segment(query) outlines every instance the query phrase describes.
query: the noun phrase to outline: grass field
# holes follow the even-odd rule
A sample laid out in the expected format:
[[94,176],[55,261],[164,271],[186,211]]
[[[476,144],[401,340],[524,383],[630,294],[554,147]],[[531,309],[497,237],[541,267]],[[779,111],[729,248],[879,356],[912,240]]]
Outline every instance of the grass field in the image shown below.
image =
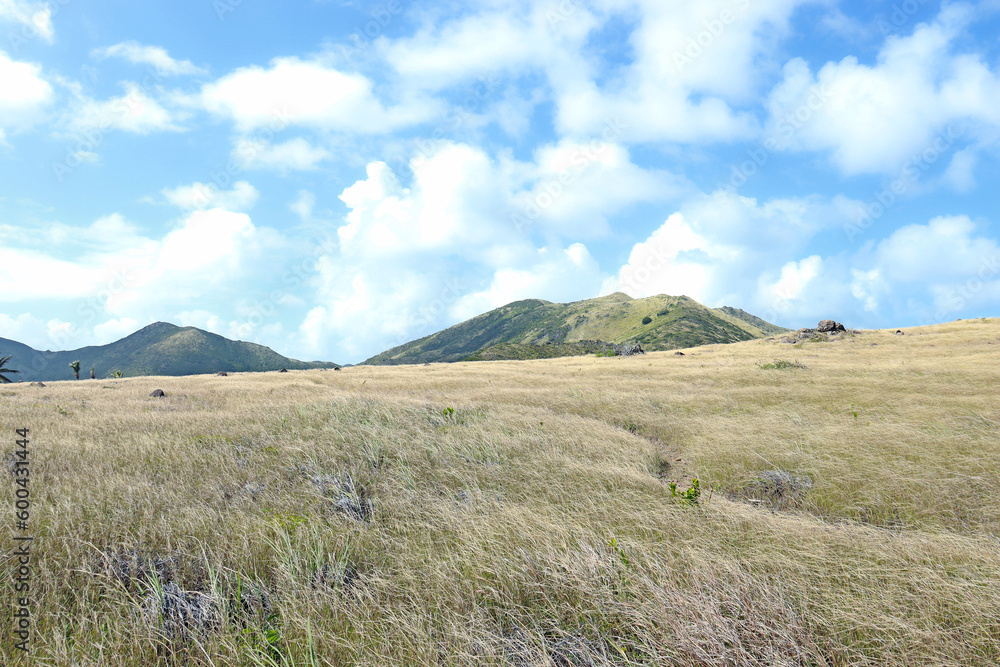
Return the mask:
[[[0,386],[4,574],[0,587],[0,663],[42,665],[997,665],[1000,655],[1000,318],[889,332],[866,332],[839,342],[808,342],[798,346],[763,340],[622,358],[586,357],[175,378],[158,377]],[[32,535],[29,656],[14,647],[14,535]],[[14,428],[30,428],[31,515],[27,532],[15,530]],[[674,497],[690,488],[698,478],[700,497]]]

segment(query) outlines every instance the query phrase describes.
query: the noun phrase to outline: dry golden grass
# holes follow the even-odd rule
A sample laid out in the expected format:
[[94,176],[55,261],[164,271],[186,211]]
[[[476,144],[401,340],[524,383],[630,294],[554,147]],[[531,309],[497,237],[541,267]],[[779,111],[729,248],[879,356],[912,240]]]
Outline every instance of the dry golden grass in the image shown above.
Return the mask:
[[[892,333],[871,331],[842,341],[791,345],[760,341],[627,358],[585,358],[235,375],[68,382],[0,387],[4,456],[14,450],[14,428],[30,427],[33,555],[31,654],[26,663],[34,665],[996,665],[1000,660],[1000,396],[997,384],[1000,320],[976,320]],[[0,499],[6,517],[4,582],[0,586],[0,663],[24,660],[11,637],[14,478],[4,463]],[[812,485],[777,496],[757,479],[777,469]],[[667,481],[685,490],[696,476],[704,493],[695,504],[672,497]],[[760,368],[775,360],[798,361],[804,368]]]

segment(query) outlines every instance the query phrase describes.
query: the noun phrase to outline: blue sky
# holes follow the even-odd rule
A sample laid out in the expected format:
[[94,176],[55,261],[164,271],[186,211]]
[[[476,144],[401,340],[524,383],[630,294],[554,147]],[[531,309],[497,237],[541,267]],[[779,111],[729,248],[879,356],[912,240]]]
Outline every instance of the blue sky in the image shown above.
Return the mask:
[[1000,301],[1000,212],[996,203],[1000,125],[1000,2],[854,2],[779,0],[585,0],[446,2],[394,0],[379,2],[217,0],[160,2],[0,0],[0,334],[44,350],[108,343],[159,319],[267,345],[290,357],[353,362],[523,297],[570,302],[622,290],[631,295],[686,294],[710,306],[733,305],[790,328],[832,317],[854,328],[911,326],[998,313]]

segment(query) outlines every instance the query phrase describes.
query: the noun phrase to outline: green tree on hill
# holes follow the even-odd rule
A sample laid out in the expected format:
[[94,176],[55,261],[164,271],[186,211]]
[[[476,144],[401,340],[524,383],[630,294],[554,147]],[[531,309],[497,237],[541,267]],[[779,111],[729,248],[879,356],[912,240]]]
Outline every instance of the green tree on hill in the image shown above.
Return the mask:
[[73,370],[74,374],[76,380],[80,380],[79,379],[80,362],[78,361],[79,360],[69,363],[69,367]]
[[6,368],[6,365],[12,357],[12,355],[9,355],[5,357],[0,357],[0,383],[10,383],[13,381],[7,377],[6,377],[5,373],[18,373],[21,371],[12,369]]

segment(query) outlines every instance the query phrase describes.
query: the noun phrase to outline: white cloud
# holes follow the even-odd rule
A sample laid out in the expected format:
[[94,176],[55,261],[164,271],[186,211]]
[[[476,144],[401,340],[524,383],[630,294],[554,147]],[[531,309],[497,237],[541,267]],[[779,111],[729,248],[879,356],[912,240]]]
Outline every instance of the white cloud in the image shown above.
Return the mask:
[[129,256],[122,287],[106,295],[102,307],[111,314],[143,321],[183,304],[187,308],[206,299],[211,301],[244,299],[246,283],[252,276],[264,282],[267,276],[281,270],[277,262],[269,261],[268,257],[286,247],[285,239],[272,229],[255,227],[248,215],[219,208],[192,212],[162,238]]
[[[600,136],[612,119],[626,128],[620,140],[631,142],[660,141],[701,142],[753,136],[758,126],[753,116],[732,107],[752,100],[767,68],[766,56],[772,43],[786,33],[789,16],[803,0],[715,0],[693,3],[680,0],[637,0],[626,2],[597,2],[593,8],[577,2],[511,3],[425,27],[412,37],[393,40],[381,37],[375,43],[381,56],[408,84],[438,91],[478,78],[517,77],[541,73],[546,76],[556,108],[555,123],[560,135],[577,138]],[[628,38],[632,60],[624,65],[609,60],[600,50],[599,30],[616,20],[635,26]]]
[[51,18],[52,12],[50,3],[32,2],[21,0],[0,0],[0,19],[22,24],[20,35],[14,34],[9,35],[12,42],[18,39],[29,39],[37,35],[51,43],[54,37],[54,32]]
[[166,50],[161,47],[143,45],[135,41],[126,41],[101,49],[95,49],[94,55],[105,58],[114,57],[122,57],[135,64],[144,64],[152,66],[158,74],[163,76],[180,75],[194,75],[205,74],[206,70],[196,66],[188,60],[179,61],[171,58]]
[[221,208],[233,211],[246,211],[252,208],[259,197],[259,191],[246,181],[236,181],[231,190],[221,190],[213,183],[206,183],[196,182],[190,185],[161,190],[168,202],[184,210]]
[[4,128],[17,127],[30,124],[41,110],[53,100],[53,88],[41,75],[41,67],[36,64],[14,61],[4,52],[0,50],[0,141],[2,141]]
[[[995,68],[974,54],[955,52],[974,15],[969,5],[946,4],[934,22],[917,25],[910,36],[887,38],[874,65],[865,65],[852,55],[836,63],[827,63],[814,75],[804,60],[795,57],[785,67],[783,81],[773,89],[768,103],[770,133],[782,147],[794,150],[831,151],[833,163],[846,174],[895,172],[907,161],[913,161],[959,125],[967,127],[974,135],[995,133],[1000,127],[1000,80]],[[969,181],[964,174],[955,174],[963,185]]]
[[303,138],[299,137],[279,144],[250,139],[245,139],[238,142],[232,152],[233,159],[237,161],[243,169],[272,169],[282,172],[290,170],[306,171],[316,169],[321,162],[330,158],[332,153],[322,148],[315,147]]
[[955,152],[943,176],[943,180],[957,192],[963,194],[971,192],[976,186],[975,170],[978,160],[974,149],[969,148]]
[[934,284],[951,283],[975,276],[979,267],[988,266],[991,260],[1000,253],[996,240],[976,235],[977,225],[966,216],[939,216],[924,224],[912,224],[899,228],[878,244],[875,253],[875,261],[888,280],[894,283],[921,283]]
[[[630,253],[628,261],[618,272],[617,276],[605,282],[601,293],[623,291],[636,298],[640,298],[658,294],[687,295],[699,301],[707,298],[706,287],[710,268],[703,263],[707,251],[715,252],[708,240],[696,233],[681,213],[674,213],[647,240],[636,244]],[[701,251],[701,261],[687,259],[686,253]],[[732,250],[720,248],[721,253],[730,254]]]
[[694,3],[681,0],[639,0],[633,4],[638,16],[637,26],[628,40],[634,57],[618,74],[601,81],[582,64],[569,64],[571,75],[566,77],[564,67],[549,69],[549,79],[558,101],[556,120],[559,131],[575,136],[595,136],[609,119],[618,119],[628,127],[623,139],[630,142],[665,141],[692,143],[749,138],[757,132],[757,122],[751,114],[738,110],[738,106],[751,100],[768,68],[767,56],[772,42],[786,33],[788,20],[800,0],[772,0],[752,3],[741,0],[714,0]]
[[[503,155],[495,160],[480,149],[462,144],[442,143],[411,161],[412,178],[406,186],[386,163],[368,164],[366,178],[344,189],[340,197],[349,210],[337,232],[337,245],[319,260],[317,304],[299,326],[305,348],[341,350],[347,359],[359,359],[516,299],[531,297],[570,301],[594,296],[606,278],[585,246],[579,242],[559,243],[558,236],[594,233],[586,229],[600,214],[621,206],[626,197],[617,198],[613,191],[617,186],[640,198],[648,198],[667,181],[661,174],[643,174],[620,148],[611,146],[594,159],[600,177],[577,188],[566,186],[557,196],[561,205],[581,213],[578,228],[537,218],[538,229],[519,230],[511,217],[520,211],[523,192],[544,191],[543,180],[570,165],[577,146],[564,143],[536,153],[537,162],[523,163]],[[539,246],[530,241],[534,231],[547,240]],[[606,193],[609,201],[601,202],[590,190]]]
[[607,222],[610,215],[627,206],[646,201],[660,201],[676,197],[686,186],[680,179],[666,172],[641,168],[634,164],[625,148],[611,141],[580,142],[565,139],[556,144],[543,146],[535,151],[534,160],[526,174],[531,180],[529,186],[515,195],[520,226],[536,225],[581,237],[606,235],[610,230]]
[[[51,344],[46,340],[47,329],[44,322],[29,313],[23,313],[15,317],[0,312],[0,337],[6,338],[20,342],[36,349],[51,348]],[[4,353],[0,349],[0,354]]]
[[74,131],[85,134],[93,130],[106,131],[114,129],[143,135],[160,131],[180,131],[184,129],[176,124],[174,115],[151,97],[135,83],[125,83],[126,95],[102,101],[82,98],[69,114],[68,126]]
[[304,221],[309,221],[312,217],[316,201],[315,195],[307,190],[300,190],[298,196],[288,207],[294,212]]
[[[602,292],[624,291],[635,298],[664,293],[674,295],[685,294],[708,305],[724,305],[726,299],[736,299],[745,304],[752,298],[758,298],[748,276],[758,276],[770,268],[787,262],[805,247],[816,234],[836,226],[841,220],[844,203],[840,200],[826,201],[817,197],[777,199],[762,202],[722,190],[708,195],[700,195],[689,200],[646,239],[633,247],[628,262],[603,287]],[[810,266],[807,262],[782,282],[776,278],[783,289],[804,278]]]
[[364,133],[385,133],[426,120],[440,112],[438,107],[422,99],[405,99],[387,108],[377,97],[371,80],[360,74],[342,72],[318,62],[289,57],[273,59],[269,68],[250,66],[238,69],[214,82],[203,86],[199,98],[200,104],[212,113],[233,119],[238,129],[245,132],[264,127],[282,129],[291,124]]
[[111,319],[94,326],[93,330],[95,339],[98,345],[104,345],[118,340],[139,330],[141,326],[136,320],[128,318],[122,318],[118,319]]
[[509,242],[516,233],[506,214],[510,210],[509,195],[512,188],[508,164],[496,164],[480,149],[461,144],[446,144],[430,157],[412,162],[413,176],[412,188],[403,188],[395,174],[384,162],[374,162],[367,166],[367,178],[345,189],[339,198],[350,208],[345,224],[337,230],[344,256],[389,256],[434,251],[446,253],[460,251],[475,260],[495,241]]
[[852,277],[851,288],[852,296],[862,303],[864,310],[872,313],[877,312],[879,304],[879,295],[885,291],[885,282],[882,278],[880,269],[876,268],[868,271],[864,271],[857,269],[852,269],[851,273]]
[[451,310],[452,316],[458,320],[464,320],[515,301],[544,295],[544,299],[559,302],[567,302],[588,297],[597,293],[604,277],[596,261],[582,243],[574,243],[565,249],[544,247],[537,250],[534,259],[527,268],[503,268],[496,271],[488,288],[482,291],[470,293],[459,299]]
[[0,302],[14,303],[45,299],[69,299],[85,297],[96,291],[101,283],[102,273],[99,267],[57,259],[41,252],[11,247],[0,247],[0,265],[5,268],[0,274]]

